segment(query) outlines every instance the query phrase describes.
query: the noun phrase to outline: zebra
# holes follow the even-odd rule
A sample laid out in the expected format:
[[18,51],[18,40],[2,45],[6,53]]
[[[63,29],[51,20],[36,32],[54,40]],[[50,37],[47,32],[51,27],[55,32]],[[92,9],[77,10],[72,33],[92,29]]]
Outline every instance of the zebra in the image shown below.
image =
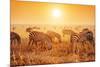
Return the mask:
[[14,32],[10,32],[10,42],[11,46],[14,42],[14,44],[18,43],[16,44],[21,44],[21,37],[19,36],[20,35]]
[[[83,29],[81,32],[77,33],[73,33],[71,36],[70,40],[71,44],[75,47],[74,48],[77,48],[76,42],[77,43],[81,43],[84,49],[84,45],[87,44],[88,41],[91,45],[93,45],[94,47],[95,43],[93,35],[93,32],[87,29]],[[75,49],[73,49],[73,52],[75,52]],[[76,46],[75,46],[75,45],[76,45]]]
[[62,30],[63,36],[64,37],[66,35],[70,35],[74,33],[75,32],[69,29],[64,29]]
[[52,48],[52,44],[51,40],[49,36],[42,32],[36,31],[31,31],[29,34],[29,40],[28,45],[31,45],[29,46],[33,45],[34,42],[36,46],[37,44],[38,46],[38,42],[41,42],[42,46],[44,44],[48,46],[48,49],[51,49]]
[[57,38],[59,43],[61,42],[61,35],[53,31],[47,31],[47,35],[51,37],[51,38],[53,42],[53,39]]
[[82,44],[85,44],[86,42],[87,41],[94,46],[95,44],[95,39],[93,35],[93,32],[91,31],[87,28],[86,28],[82,30],[83,31],[79,33],[80,37],[80,42],[81,40]]
[[64,38],[65,35],[69,35],[70,36],[69,43],[70,41],[71,52],[74,53],[78,52],[77,48],[77,44],[75,44],[79,42],[79,38],[78,33],[77,33],[72,30],[68,29],[64,29],[62,30],[63,36]]

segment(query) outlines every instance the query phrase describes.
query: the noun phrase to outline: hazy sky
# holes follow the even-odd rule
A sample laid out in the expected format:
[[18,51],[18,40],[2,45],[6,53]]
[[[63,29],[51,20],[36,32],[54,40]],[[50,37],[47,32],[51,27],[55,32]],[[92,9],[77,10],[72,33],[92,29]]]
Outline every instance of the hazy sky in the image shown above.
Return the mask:
[[64,4],[49,3],[33,2],[21,2],[13,0],[11,0],[11,24],[55,24],[53,25],[57,24],[55,25],[60,24],[58,25],[62,24],[71,25],[69,24],[73,25],[77,24],[78,25],[83,24],[94,25],[95,21],[95,6],[84,5],[80,5]]

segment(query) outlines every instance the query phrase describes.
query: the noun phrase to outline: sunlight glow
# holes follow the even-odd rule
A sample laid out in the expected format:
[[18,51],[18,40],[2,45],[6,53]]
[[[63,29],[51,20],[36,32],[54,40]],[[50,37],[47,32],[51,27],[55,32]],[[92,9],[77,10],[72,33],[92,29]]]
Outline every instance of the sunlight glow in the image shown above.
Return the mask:
[[56,9],[54,9],[52,13],[54,17],[59,17],[61,14],[60,10]]

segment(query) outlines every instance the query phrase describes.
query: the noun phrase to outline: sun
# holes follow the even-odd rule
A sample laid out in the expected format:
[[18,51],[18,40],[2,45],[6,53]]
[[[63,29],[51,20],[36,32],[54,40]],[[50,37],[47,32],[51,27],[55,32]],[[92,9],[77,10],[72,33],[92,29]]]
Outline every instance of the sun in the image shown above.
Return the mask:
[[52,15],[55,17],[59,17],[61,14],[60,10],[56,9],[55,8],[52,12]]

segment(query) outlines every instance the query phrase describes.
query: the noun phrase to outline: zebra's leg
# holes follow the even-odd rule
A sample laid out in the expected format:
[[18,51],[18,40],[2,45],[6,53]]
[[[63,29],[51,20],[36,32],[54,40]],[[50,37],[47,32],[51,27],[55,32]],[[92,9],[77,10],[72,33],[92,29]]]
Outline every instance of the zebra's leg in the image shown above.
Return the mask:
[[91,54],[95,54],[95,41],[93,40],[90,41],[91,45],[90,47],[91,51]]
[[74,43],[72,39],[72,37],[70,37],[70,41],[71,45],[70,43],[71,50],[70,50],[73,54],[74,50],[73,47]]
[[39,41],[35,42],[35,45],[38,46],[38,42]]
[[35,44],[37,48],[38,49],[42,49],[43,47],[42,48],[43,45],[42,40],[40,41],[35,42]]
[[90,42],[93,46],[94,48],[95,46],[95,42],[96,41],[92,40]]
[[51,50],[52,48],[52,42],[50,41],[48,42],[49,46],[48,44],[48,50]]
[[76,43],[72,41],[71,42],[71,49],[73,54],[77,53],[76,52]]
[[82,42],[83,48],[83,53],[86,53],[86,48],[85,44],[86,46],[86,41],[84,41]]
[[79,54],[79,43],[77,41],[76,48],[76,54]]
[[76,52],[76,45],[77,44],[73,43],[73,54],[77,53]]
[[33,46],[34,43],[34,40],[31,41]]
[[28,43],[29,47],[31,47],[32,38],[31,40],[30,38]]
[[37,41],[36,43],[33,39],[32,42],[31,46],[33,46],[37,47]]
[[41,42],[43,50],[47,50],[47,42],[46,41],[42,42],[44,41]]

